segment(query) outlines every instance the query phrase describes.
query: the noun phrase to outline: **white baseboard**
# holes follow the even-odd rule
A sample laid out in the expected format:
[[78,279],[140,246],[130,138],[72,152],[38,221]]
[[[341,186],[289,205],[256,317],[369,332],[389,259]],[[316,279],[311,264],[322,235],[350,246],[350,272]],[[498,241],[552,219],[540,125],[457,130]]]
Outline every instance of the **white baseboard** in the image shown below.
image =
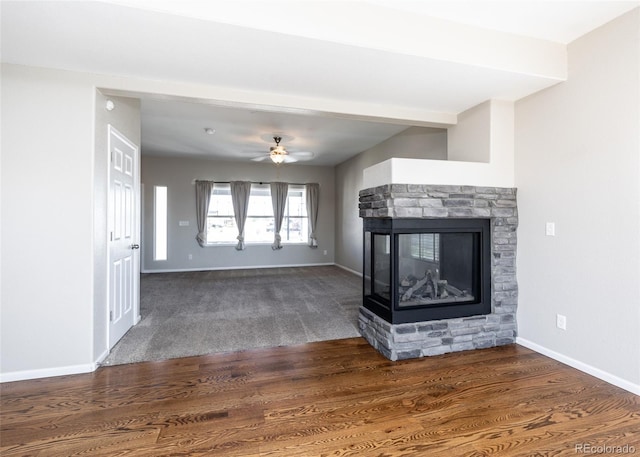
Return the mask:
[[0,383],[19,381],[34,379],[89,373],[94,372],[106,358],[110,354],[109,350],[105,350],[102,354],[100,354],[94,363],[42,369],[20,371],[4,373],[0,373]]
[[602,380],[606,382],[640,396],[640,385],[639,385],[618,377],[612,374],[582,362],[562,354],[554,351],[523,338],[517,337],[515,342],[534,351],[558,361]]
[[354,274],[361,277],[363,276],[361,272],[356,271],[347,267],[336,263],[334,265],[344,270]]
[[42,369],[18,371],[5,373],[0,374],[0,383],[29,380],[32,379],[45,378],[57,376],[73,375],[77,374],[88,373],[95,371],[97,367],[97,363],[93,363],[91,364],[86,364]]
[[332,262],[327,263],[297,264],[273,265],[262,265],[218,267],[207,267],[183,269],[158,269],[141,271],[141,273],[162,273],[183,272],[206,271],[231,270],[250,269],[286,268],[299,267],[328,266],[336,265]]

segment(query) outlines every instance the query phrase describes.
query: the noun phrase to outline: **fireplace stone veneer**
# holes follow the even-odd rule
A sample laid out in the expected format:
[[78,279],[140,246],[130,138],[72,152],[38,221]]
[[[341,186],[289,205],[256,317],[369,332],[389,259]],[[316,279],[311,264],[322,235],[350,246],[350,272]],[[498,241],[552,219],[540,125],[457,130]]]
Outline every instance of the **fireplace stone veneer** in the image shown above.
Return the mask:
[[514,343],[517,335],[516,315],[518,290],[516,276],[517,227],[518,219],[515,188],[400,184],[389,184],[360,191],[360,218],[413,218],[446,219],[481,218],[490,220],[491,230],[491,313],[477,316],[396,324],[392,324],[361,305],[359,312],[359,332],[373,347],[390,360],[397,360],[444,354],[450,352],[486,348]]

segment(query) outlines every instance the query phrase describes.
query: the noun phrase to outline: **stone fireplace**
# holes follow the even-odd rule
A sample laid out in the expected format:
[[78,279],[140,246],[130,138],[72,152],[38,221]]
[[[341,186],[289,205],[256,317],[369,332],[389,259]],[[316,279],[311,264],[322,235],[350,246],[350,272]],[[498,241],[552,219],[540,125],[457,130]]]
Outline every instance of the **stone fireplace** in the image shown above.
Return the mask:
[[516,189],[495,187],[389,184],[360,191],[360,216],[364,218],[364,240],[363,301],[359,316],[359,330],[370,344],[389,359],[394,360],[441,354],[449,352],[483,348],[514,343],[517,333],[516,319],[517,289],[515,265],[517,241],[516,230],[518,222],[516,198]]

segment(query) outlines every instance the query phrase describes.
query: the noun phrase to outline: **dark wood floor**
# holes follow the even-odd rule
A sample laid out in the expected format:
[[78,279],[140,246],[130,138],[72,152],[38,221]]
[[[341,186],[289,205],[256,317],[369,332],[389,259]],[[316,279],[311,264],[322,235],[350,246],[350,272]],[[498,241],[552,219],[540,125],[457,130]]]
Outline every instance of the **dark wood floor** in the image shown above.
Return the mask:
[[101,368],[96,373],[2,384],[0,452],[3,456],[164,456],[449,456],[533,456],[580,455],[586,449],[615,451],[617,446],[640,453],[640,398],[517,345],[397,362],[386,360],[360,338],[311,344]]

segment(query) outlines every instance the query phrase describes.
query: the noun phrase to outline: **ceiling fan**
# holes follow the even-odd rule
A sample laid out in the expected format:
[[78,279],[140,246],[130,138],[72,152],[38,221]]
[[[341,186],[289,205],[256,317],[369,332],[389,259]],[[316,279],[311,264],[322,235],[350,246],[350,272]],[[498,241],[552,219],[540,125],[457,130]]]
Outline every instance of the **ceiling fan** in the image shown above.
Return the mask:
[[276,164],[296,162],[300,160],[309,160],[314,157],[312,152],[298,151],[289,153],[283,145],[281,145],[282,137],[278,136],[274,136],[273,139],[275,143],[275,146],[271,146],[269,152],[253,158],[250,160],[257,161],[262,161],[267,159],[271,159]]

